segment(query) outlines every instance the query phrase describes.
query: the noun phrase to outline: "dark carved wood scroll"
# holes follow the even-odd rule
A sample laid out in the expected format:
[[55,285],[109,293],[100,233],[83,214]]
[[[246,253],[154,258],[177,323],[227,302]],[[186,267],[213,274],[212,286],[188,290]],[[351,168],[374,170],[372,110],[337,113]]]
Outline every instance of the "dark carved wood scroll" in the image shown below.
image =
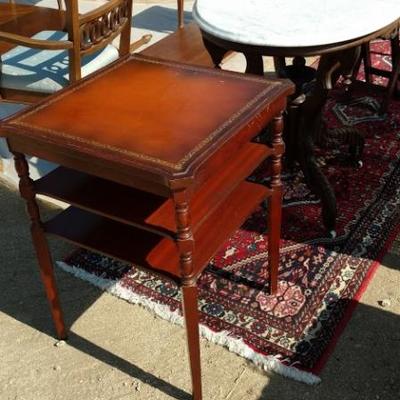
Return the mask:
[[128,0],[124,0],[118,5],[110,10],[108,10],[103,14],[92,20],[82,22],[80,26],[81,50],[85,52],[97,44],[108,38],[113,34],[121,30],[122,28],[128,20],[129,7]]

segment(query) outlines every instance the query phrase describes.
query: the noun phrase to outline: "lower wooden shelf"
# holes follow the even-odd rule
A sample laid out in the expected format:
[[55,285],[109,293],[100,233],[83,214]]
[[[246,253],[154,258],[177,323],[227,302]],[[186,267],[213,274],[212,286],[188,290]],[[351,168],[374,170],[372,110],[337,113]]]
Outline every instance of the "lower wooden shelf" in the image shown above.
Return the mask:
[[[69,207],[44,225],[46,232],[57,236],[82,247],[99,252],[117,259],[135,264],[165,274],[178,281],[181,277],[177,248],[174,240],[115,220],[74,207]],[[194,276],[200,274],[209,261],[222,245],[262,201],[267,196],[269,189],[261,185],[244,181],[205,219],[194,233],[195,244],[194,257]]]
[[[63,167],[60,167],[35,182],[35,192],[63,201],[72,205],[117,221],[132,225],[166,236],[173,238],[176,232],[175,213],[173,200],[116,183],[105,179]],[[223,170],[216,173],[201,186],[197,188],[190,202],[192,230],[196,231],[203,222],[235,188],[242,181],[271,153],[271,149],[267,146],[255,143],[246,143],[230,161],[226,163]]]

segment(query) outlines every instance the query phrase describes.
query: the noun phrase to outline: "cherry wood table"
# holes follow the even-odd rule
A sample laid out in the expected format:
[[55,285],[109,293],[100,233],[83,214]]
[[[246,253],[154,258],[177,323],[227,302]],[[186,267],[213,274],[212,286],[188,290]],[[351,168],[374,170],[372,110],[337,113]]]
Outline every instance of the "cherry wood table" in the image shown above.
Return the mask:
[[[214,65],[218,67],[225,53],[232,50],[244,53],[247,61],[247,72],[260,75],[264,73],[262,55],[274,56],[278,76],[291,78],[296,83],[297,89],[289,108],[287,128],[285,135],[289,160],[298,162],[310,189],[320,198],[322,206],[322,219],[329,235],[334,238],[337,214],[336,197],[332,187],[320,168],[314,154],[314,143],[318,141],[325,143],[331,140],[344,139],[351,142],[350,151],[356,165],[360,160],[363,144],[363,138],[355,128],[350,128],[328,132],[321,127],[322,110],[330,90],[342,74],[346,85],[350,85],[354,67],[360,54],[360,46],[398,27],[400,23],[400,2],[396,0],[309,0],[298,1],[294,0],[253,0],[249,2],[225,0],[196,0],[193,10],[194,19],[200,25],[205,45],[213,59]],[[317,71],[310,74],[310,68],[305,67],[304,57],[321,55]],[[284,61],[286,57],[295,57],[294,65],[287,68]],[[316,79],[312,85],[303,85],[309,81]],[[349,140],[352,135],[355,139]]]
[[[45,234],[51,234],[78,245],[151,270],[175,281],[182,287],[184,313],[187,331],[194,399],[201,400],[201,381],[196,280],[217,250],[265,198],[269,198],[268,230],[269,234],[269,271],[265,289],[273,292],[277,289],[282,191],[280,175],[283,150],[282,131],[282,113],[286,105],[286,97],[294,92],[293,85],[287,81],[273,81],[210,69],[165,62],[141,56],[129,56],[49,98],[25,112],[18,114],[0,125],[0,135],[6,136],[20,179],[20,192],[26,203],[31,222],[32,237],[58,337],[65,338],[66,334],[53,272],[53,266]],[[42,222],[35,194],[41,194],[68,202],[71,206],[47,222]],[[31,181],[24,154],[29,154],[60,164],[59,168],[39,180]],[[271,179],[269,187],[249,182],[245,178],[268,156],[271,161]],[[263,143],[252,140],[272,121],[271,142]]]

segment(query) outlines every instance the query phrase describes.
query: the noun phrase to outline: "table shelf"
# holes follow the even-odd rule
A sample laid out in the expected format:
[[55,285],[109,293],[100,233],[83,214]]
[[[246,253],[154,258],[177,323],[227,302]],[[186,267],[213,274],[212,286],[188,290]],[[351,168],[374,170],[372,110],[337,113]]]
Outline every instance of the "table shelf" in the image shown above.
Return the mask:
[[[129,224],[166,237],[175,238],[176,226],[173,200],[169,199],[74,170],[63,167],[58,168],[35,182],[35,192],[63,201],[72,205],[122,223]],[[223,170],[209,179],[196,189],[191,201],[191,210],[192,228],[195,233],[203,222],[235,188],[243,180],[269,155],[271,149],[265,145],[254,143],[246,143],[236,157],[232,158],[230,162],[225,165]]]
[[[44,224],[46,232],[62,238],[72,243],[94,251],[162,273],[178,280],[182,277],[180,272],[178,254],[176,244],[173,240],[148,231],[144,231],[136,227],[99,215],[72,206]],[[195,275],[200,274],[207,264],[221,246],[245,220],[267,195],[269,189],[264,186],[244,181],[239,184],[227,198],[223,201],[219,205],[198,227],[194,234],[195,241],[194,266]]]

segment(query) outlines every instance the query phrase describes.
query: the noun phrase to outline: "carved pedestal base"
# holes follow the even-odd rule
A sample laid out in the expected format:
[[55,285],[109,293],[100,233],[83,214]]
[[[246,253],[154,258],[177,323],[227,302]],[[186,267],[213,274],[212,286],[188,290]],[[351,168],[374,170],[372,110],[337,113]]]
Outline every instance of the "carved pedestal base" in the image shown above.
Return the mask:
[[[286,66],[284,57],[274,57],[276,71],[280,77],[289,78],[296,84],[296,92],[289,105],[286,117],[284,137],[286,145],[286,166],[290,168],[297,161],[305,177],[307,184],[314,194],[320,198],[322,206],[322,216],[323,222],[330,236],[335,238],[335,232],[337,213],[336,198],[332,187],[317,162],[314,150],[316,145],[326,146],[330,144],[340,142],[349,145],[349,150],[352,162],[356,165],[362,165],[361,156],[364,144],[363,138],[355,128],[347,127],[334,130],[326,130],[322,121],[322,111],[327,99],[328,93],[340,76],[344,76],[344,97],[350,97],[350,88],[352,73],[360,52],[358,46],[342,51],[328,54],[321,57],[317,71],[305,65],[304,57],[295,57],[292,66]],[[243,50],[247,63],[246,72],[263,76],[263,66],[262,55],[254,52],[249,45],[249,51]],[[215,65],[218,69],[225,53],[233,48],[219,46],[207,38],[203,37],[205,46],[210,54]]]

